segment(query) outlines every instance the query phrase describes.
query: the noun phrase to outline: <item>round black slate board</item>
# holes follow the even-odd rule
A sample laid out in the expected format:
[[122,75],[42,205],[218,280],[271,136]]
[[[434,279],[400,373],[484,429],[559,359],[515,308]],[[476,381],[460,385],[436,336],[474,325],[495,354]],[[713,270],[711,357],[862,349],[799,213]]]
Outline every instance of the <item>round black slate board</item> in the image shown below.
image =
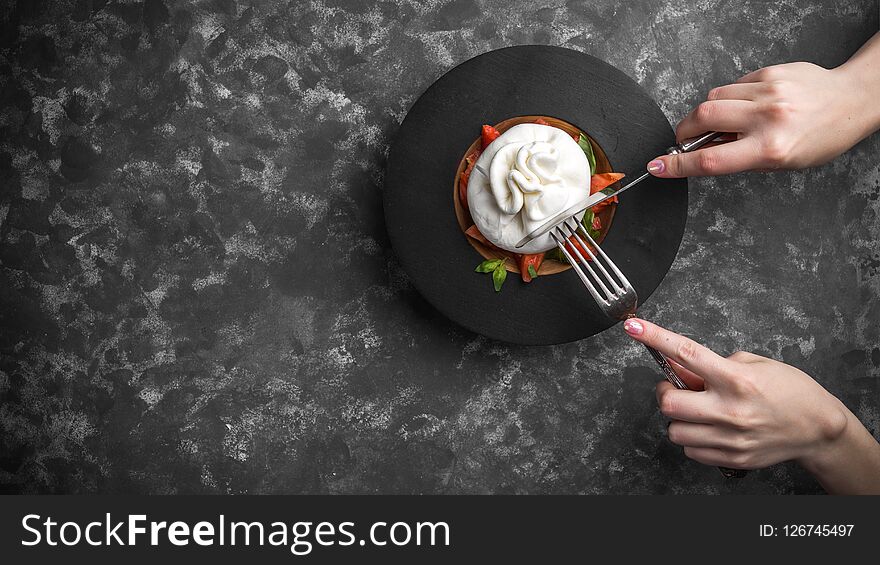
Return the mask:
[[[489,52],[462,63],[441,77],[416,101],[403,122],[389,154],[383,197],[388,232],[399,260],[420,293],[443,314],[468,329],[494,339],[529,345],[555,344],[583,339],[609,327],[615,323],[604,316],[572,270],[541,278],[526,285],[512,272],[500,293],[494,293],[489,276],[472,272],[482,259],[469,244],[457,224],[452,201],[454,174],[465,150],[479,134],[481,125],[523,115],[548,115],[567,121],[589,133],[604,149],[615,170],[634,176],[643,172],[646,162],[674,143],[674,132],[657,104],[627,75],[595,57],[563,48],[546,46],[517,46]],[[622,196],[611,229],[602,246],[631,281],[643,303],[659,285],[675,258],[685,228],[687,207],[687,181],[649,178]]]

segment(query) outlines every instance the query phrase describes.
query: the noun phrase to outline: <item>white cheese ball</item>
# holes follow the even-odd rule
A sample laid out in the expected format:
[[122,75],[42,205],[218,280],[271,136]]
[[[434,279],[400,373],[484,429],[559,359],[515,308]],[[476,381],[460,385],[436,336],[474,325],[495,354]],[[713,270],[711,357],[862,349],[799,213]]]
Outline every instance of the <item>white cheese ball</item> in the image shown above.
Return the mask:
[[468,206],[476,226],[487,239],[500,248],[517,253],[530,254],[543,252],[553,248],[556,244],[548,233],[517,249],[516,244],[555,215],[589,197],[591,171],[586,155],[569,134],[555,127],[537,124],[521,124],[511,128],[491,143],[479,157],[468,181]]

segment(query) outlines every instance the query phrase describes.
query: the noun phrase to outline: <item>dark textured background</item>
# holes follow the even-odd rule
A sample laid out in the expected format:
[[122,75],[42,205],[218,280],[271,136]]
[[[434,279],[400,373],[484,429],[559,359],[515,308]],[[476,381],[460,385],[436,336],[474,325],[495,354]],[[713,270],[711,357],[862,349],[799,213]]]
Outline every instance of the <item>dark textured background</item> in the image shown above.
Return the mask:
[[[666,440],[652,392],[658,373],[643,351],[617,328],[582,342],[543,348],[514,347],[475,336],[439,316],[413,290],[389,246],[380,205],[384,158],[397,126],[419,93],[451,66],[483,51],[514,44],[555,44],[595,54],[628,73],[654,96],[674,123],[712,87],[764,65],[798,59],[838,65],[879,27],[876,0],[751,2],[454,0],[376,2],[207,0],[195,1],[24,0],[2,7],[0,37],[0,354],[0,489],[10,492],[289,493],[384,492],[409,493],[818,493],[815,481],[791,464],[775,466],[735,483],[723,481],[717,471],[688,461]],[[693,180],[688,230],[673,269],[643,313],[722,352],[750,349],[802,367],[844,400],[876,436],[880,433],[880,137],[873,137],[830,165],[811,171]]]

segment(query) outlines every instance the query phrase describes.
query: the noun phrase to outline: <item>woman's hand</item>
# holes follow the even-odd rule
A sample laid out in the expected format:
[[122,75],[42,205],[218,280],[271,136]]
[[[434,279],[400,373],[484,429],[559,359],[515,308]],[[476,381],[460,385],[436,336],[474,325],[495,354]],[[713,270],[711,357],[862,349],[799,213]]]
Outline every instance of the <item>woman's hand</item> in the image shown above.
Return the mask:
[[730,132],[729,141],[689,153],[659,157],[649,163],[648,170],[658,177],[675,177],[717,175],[750,170],[795,169],[823,164],[844,152],[880,127],[880,34],[877,35],[844,65],[831,70],[803,62],[770,66],[746,75],[735,83],[712,89],[706,99],[680,122],[676,134],[679,142],[712,131]]
[[668,431],[669,440],[684,447],[685,455],[704,464],[743,469],[762,468],[782,461],[795,460],[815,475],[827,490],[835,492],[880,492],[880,445],[843,404],[804,372],[785,364],[747,352],[738,352],[725,358],[689,339],[642,320],[630,319],[623,326],[630,336],[657,349],[667,357],[678,374],[692,390],[679,390],[664,380],[657,385],[657,399],[662,413],[672,419]]

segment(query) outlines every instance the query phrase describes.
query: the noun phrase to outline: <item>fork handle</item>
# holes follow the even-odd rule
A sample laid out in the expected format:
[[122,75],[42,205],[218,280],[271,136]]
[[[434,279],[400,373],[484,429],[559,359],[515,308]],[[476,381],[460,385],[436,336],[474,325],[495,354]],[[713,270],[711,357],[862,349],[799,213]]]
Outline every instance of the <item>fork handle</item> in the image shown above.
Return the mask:
[[[645,345],[651,355],[660,367],[666,379],[678,389],[689,390],[687,386],[676,373],[663,354],[651,346]],[[726,467],[718,467],[719,471],[727,478],[742,478],[746,476],[747,472],[746,470],[728,468]]]

